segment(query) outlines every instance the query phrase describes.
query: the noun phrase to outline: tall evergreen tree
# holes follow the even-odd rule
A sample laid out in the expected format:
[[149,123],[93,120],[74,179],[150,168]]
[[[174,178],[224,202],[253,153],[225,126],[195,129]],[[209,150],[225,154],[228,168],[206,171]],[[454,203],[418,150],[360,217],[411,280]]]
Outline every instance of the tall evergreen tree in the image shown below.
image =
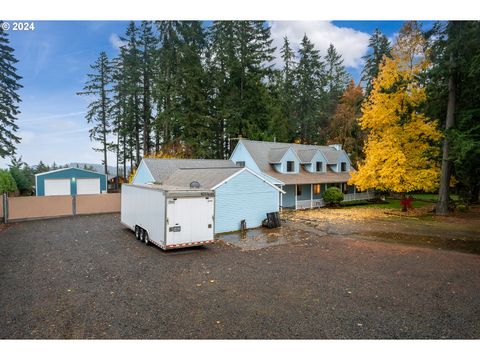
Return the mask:
[[[296,88],[295,76],[297,63],[296,60],[296,55],[294,51],[291,47],[290,43],[287,37],[284,37],[284,43],[280,51],[283,64],[280,91],[281,110],[287,121],[288,126],[287,131],[295,128],[296,117],[295,114]],[[290,134],[288,141],[294,140]]]
[[106,52],[101,52],[99,57],[91,67],[93,72],[87,75],[88,79],[82,91],[77,94],[82,95],[93,96],[94,98],[89,104],[86,118],[89,123],[94,124],[90,131],[90,138],[101,143],[102,148],[94,148],[95,151],[103,152],[103,162],[105,174],[107,174],[108,167],[107,162],[107,154],[109,147],[108,136],[111,131],[110,125],[111,111],[111,97],[110,97],[112,78],[112,74],[111,65]]
[[[216,84],[216,99],[217,113],[220,119],[219,133],[226,132],[230,138],[235,138],[239,135],[255,138],[262,138],[266,136],[270,117],[269,106],[271,100],[265,82],[272,73],[272,67],[273,53],[275,49],[272,45],[272,40],[269,27],[260,21],[236,21],[230,22],[220,21],[213,24],[211,31],[212,46]],[[227,143],[226,154],[230,150]]]
[[128,80],[126,74],[124,61],[126,50],[123,46],[120,50],[120,55],[112,61],[114,69],[112,76],[113,80],[112,113],[112,131],[116,139],[111,148],[116,154],[116,158],[117,178],[119,174],[119,165],[121,161],[122,163],[123,178],[127,178],[127,162],[129,158],[128,144],[127,140],[130,135],[128,132],[131,118],[129,115],[130,110],[128,107]]
[[429,70],[427,91],[430,99],[427,105],[428,112],[433,116],[444,119],[445,138],[443,144],[442,167],[439,195],[436,212],[443,215],[448,213],[449,207],[449,191],[451,174],[455,175],[462,199],[468,202],[478,202],[480,198],[480,87],[478,80],[480,76],[480,23],[476,21],[451,21],[447,23],[437,23],[431,31],[427,32],[432,40],[430,51],[432,65]]
[[180,128],[178,119],[179,111],[177,100],[179,95],[179,80],[178,71],[180,40],[179,35],[180,21],[158,21],[157,28],[160,35],[160,47],[157,62],[157,74],[155,82],[156,99],[157,103],[156,136],[156,151],[159,152],[159,146],[168,144],[177,137],[180,136]]
[[154,77],[154,65],[157,48],[157,39],[154,35],[152,28],[152,23],[149,21],[142,21],[139,32],[139,39],[138,43],[140,48],[141,66],[142,98],[142,102],[143,146],[142,145],[144,154],[150,153],[151,149],[151,141],[150,137],[151,133],[152,111],[153,110],[152,99],[152,89]]
[[214,156],[214,151],[211,141],[214,137],[214,130],[212,118],[208,111],[208,101],[209,95],[207,74],[204,64],[207,42],[206,35],[201,23],[197,21],[183,21],[179,27],[179,33],[181,40],[179,51],[178,73],[181,80],[178,82],[179,92],[179,119],[181,126],[181,139],[194,156],[203,158]]
[[326,84],[325,71],[325,65],[321,60],[318,50],[315,49],[313,44],[305,34],[299,48],[299,62],[295,73],[296,77],[297,89],[296,114],[298,119],[298,124],[296,130],[297,139],[304,143],[316,143],[320,140],[322,131],[327,125],[321,122],[320,117],[320,103],[325,96],[324,89]]
[[373,80],[377,77],[379,70],[380,66],[382,63],[384,56],[391,58],[391,45],[387,37],[378,29],[376,29],[369,39],[369,47],[370,51],[367,55],[363,56],[363,60],[365,61],[365,65],[362,71],[362,75],[361,79],[365,84],[365,93],[367,97],[368,97],[373,88]]
[[332,43],[330,45],[324,58],[326,75],[326,94],[325,109],[326,115],[329,121],[335,110],[336,105],[345,90],[350,79],[350,77],[343,63],[342,57],[336,50]]
[[21,100],[17,91],[23,87],[18,82],[23,78],[18,75],[15,65],[18,61],[14,55],[14,50],[9,44],[8,34],[2,29],[3,22],[0,21],[0,101],[0,157],[3,158],[14,155],[16,150],[15,144],[19,144],[20,138],[15,134],[19,128],[16,123],[17,117],[20,112],[18,104]]
[[124,50],[121,55],[123,56],[124,69],[126,77],[126,85],[128,100],[127,100],[129,124],[134,132],[128,132],[134,136],[130,136],[129,141],[131,168],[138,166],[140,162],[142,146],[141,140],[143,128],[142,123],[142,96],[144,89],[142,83],[142,56],[139,41],[139,30],[134,21],[131,21],[126,31],[125,36],[122,40],[126,43],[124,46]]

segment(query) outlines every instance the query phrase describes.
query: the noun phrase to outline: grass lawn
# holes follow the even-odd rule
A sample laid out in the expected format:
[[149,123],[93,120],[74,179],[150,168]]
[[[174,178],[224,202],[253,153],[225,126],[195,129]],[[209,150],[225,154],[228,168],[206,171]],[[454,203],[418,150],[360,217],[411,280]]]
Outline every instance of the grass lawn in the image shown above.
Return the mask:
[[[366,201],[360,200],[356,201],[352,201],[347,203],[342,204],[342,206],[347,207],[353,206],[357,208],[369,208],[392,209],[401,209],[400,199],[386,198],[387,203],[381,204],[371,204]],[[412,197],[414,198],[413,205],[414,208],[417,208],[430,205],[438,200],[438,194],[425,193],[423,194],[413,194]],[[458,195],[450,195],[454,200],[458,200]]]
[[[412,195],[414,199],[418,200],[433,201],[437,201],[438,198],[438,194],[433,194],[426,193],[422,194],[414,194]],[[454,200],[459,200],[459,196],[454,194],[451,194],[450,197]]]
[[[355,208],[369,208],[392,209],[401,209],[400,200],[396,199],[388,198],[385,200],[388,202],[381,204],[371,204],[365,201],[360,201],[350,202],[343,204],[344,207],[355,206]],[[413,207],[416,208],[431,205],[432,203],[428,201],[414,200],[413,203]]]

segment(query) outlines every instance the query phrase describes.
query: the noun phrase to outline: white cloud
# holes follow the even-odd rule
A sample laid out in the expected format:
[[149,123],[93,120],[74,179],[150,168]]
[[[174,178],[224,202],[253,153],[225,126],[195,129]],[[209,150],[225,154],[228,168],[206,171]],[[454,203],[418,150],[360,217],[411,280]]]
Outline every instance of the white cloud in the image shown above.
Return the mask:
[[122,41],[117,33],[112,33],[109,38],[109,40],[114,49],[119,49],[127,43],[123,41]]
[[274,40],[273,45],[277,47],[276,55],[279,59],[280,50],[283,45],[283,38],[287,36],[293,48],[297,51],[305,33],[315,45],[315,49],[320,50],[321,55],[324,56],[329,45],[333,44],[338,52],[343,56],[345,66],[353,68],[359,68],[363,63],[361,57],[367,53],[368,49],[369,34],[351,28],[343,27],[339,27],[328,21],[270,21],[272,36]]
[[39,123],[43,123],[48,120],[61,119],[68,117],[72,117],[85,114],[87,112],[85,111],[78,111],[76,112],[71,112],[59,114],[52,114],[44,116],[31,118],[24,119],[20,119],[22,125],[29,124]]

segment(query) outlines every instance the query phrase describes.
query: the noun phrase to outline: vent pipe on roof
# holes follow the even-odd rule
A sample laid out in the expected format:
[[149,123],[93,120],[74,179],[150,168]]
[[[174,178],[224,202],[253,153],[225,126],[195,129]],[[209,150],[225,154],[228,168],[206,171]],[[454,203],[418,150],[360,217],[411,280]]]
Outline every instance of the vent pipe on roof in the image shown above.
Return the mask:
[[192,181],[190,184],[190,188],[195,189],[199,189],[200,187],[200,183],[197,181]]

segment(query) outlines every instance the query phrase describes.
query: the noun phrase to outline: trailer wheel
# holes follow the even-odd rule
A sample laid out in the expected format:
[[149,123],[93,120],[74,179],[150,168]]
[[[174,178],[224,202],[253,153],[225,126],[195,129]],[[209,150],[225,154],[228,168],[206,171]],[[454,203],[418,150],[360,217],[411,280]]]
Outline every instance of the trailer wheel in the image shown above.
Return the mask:
[[140,227],[136,225],[135,228],[135,236],[137,240],[140,240],[141,236],[141,232]]
[[145,230],[143,230],[143,243],[144,241],[145,245],[149,245],[149,236],[147,231]]

